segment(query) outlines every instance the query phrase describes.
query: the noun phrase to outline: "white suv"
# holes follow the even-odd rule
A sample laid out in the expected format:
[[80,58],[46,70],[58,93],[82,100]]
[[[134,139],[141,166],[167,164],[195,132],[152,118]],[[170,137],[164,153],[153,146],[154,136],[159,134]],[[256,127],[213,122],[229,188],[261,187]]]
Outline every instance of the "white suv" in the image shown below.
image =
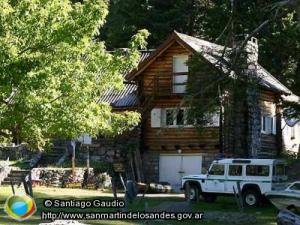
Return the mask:
[[254,206],[258,204],[262,196],[267,192],[283,187],[287,177],[285,174],[286,163],[282,160],[272,159],[222,159],[213,161],[206,174],[184,176],[182,179],[182,190],[187,188],[187,183],[189,183],[189,196],[191,200],[196,200],[196,193],[201,194],[204,200],[208,202],[212,202],[216,200],[217,195],[234,195],[234,188],[238,192],[238,182],[242,194],[244,206]]

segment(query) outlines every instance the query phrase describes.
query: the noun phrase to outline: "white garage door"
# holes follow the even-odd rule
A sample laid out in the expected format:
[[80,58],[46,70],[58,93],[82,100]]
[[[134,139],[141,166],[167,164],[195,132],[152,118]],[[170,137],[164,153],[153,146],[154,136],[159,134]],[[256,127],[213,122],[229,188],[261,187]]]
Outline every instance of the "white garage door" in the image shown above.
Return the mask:
[[159,170],[159,176],[160,182],[169,182],[172,186],[172,187],[175,191],[179,191],[181,186],[181,180],[182,176],[194,174],[199,174],[201,173],[202,163],[202,156],[200,155],[160,155]]

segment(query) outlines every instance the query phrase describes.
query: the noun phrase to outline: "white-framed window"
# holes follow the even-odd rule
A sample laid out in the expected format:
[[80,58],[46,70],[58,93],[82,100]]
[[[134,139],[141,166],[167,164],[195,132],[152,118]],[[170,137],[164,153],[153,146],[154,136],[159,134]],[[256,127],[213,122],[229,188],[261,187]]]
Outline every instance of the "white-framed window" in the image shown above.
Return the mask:
[[186,127],[190,126],[194,126],[194,123],[188,120],[188,115],[187,117],[188,112],[186,108],[167,108],[162,110],[162,120],[163,118],[162,124],[167,127],[178,127],[182,126]]
[[188,76],[188,67],[186,63],[188,59],[188,55],[175,55],[177,56],[173,56],[173,93],[181,94],[186,92],[186,87]]
[[261,120],[261,133],[266,134],[276,134],[276,118],[275,116],[267,115],[262,115]]

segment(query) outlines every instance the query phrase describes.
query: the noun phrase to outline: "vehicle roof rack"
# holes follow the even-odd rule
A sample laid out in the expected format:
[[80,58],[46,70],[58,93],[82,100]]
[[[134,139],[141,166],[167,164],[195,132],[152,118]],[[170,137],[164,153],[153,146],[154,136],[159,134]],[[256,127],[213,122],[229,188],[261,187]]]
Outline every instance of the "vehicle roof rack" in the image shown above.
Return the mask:
[[233,158],[232,163],[251,163],[251,160],[247,159],[234,159]]

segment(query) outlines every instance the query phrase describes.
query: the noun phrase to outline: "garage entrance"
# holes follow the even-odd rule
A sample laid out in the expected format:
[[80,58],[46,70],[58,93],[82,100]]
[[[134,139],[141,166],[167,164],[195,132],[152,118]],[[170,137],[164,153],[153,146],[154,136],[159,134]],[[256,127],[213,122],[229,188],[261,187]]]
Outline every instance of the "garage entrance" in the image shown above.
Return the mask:
[[162,182],[169,182],[175,191],[179,191],[181,186],[181,178],[186,175],[196,174],[200,174],[201,173],[202,165],[202,156],[198,154],[197,155],[193,154],[194,155],[181,154],[177,154],[175,155],[160,155],[159,166],[159,181]]

